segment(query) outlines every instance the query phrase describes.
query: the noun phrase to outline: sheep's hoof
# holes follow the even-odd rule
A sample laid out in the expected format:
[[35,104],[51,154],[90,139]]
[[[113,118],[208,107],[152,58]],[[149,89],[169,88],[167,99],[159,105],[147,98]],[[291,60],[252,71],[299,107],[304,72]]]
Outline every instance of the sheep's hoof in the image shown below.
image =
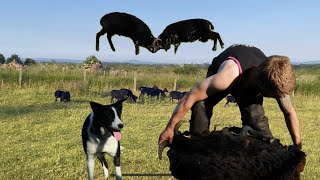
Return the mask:
[[216,51],[217,49],[218,48],[214,47],[213,46],[212,51]]

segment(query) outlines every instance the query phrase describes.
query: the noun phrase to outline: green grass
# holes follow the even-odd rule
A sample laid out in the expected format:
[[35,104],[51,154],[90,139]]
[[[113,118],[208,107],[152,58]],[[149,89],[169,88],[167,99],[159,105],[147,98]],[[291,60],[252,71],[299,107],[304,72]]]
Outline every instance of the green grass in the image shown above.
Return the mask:
[[[109,93],[111,89],[126,88],[133,89],[133,75],[137,75],[137,85],[151,86],[155,85],[172,90],[174,79],[177,78],[177,89],[183,91],[188,90],[206,75],[206,67],[200,67],[199,72],[188,74],[182,74],[178,75],[174,73],[177,69],[181,72],[188,69],[178,66],[108,65],[103,71],[94,73],[84,73],[79,65],[57,64],[40,64],[23,69],[21,87],[19,83],[19,71],[7,69],[0,69],[0,140],[1,144],[0,165],[0,179],[86,179],[85,155],[82,148],[81,133],[82,125],[86,117],[90,112],[89,101],[95,101],[105,104],[110,103]],[[170,174],[168,158],[164,155],[162,162],[157,159],[157,144],[158,138],[175,108],[176,102],[172,103],[169,99],[164,100],[146,99],[144,103],[140,102],[136,104],[124,103],[123,119],[125,126],[122,132],[123,137],[121,144],[125,148],[121,153],[121,162],[123,174]],[[320,163],[320,144],[318,139],[320,135],[318,128],[320,124],[320,70],[320,66],[304,67],[299,66],[295,68],[297,79],[297,88],[294,102],[301,125],[303,144],[303,149],[307,154],[307,163],[301,179],[318,179],[320,175],[319,161]],[[292,143],[281,112],[274,99],[265,99],[265,110],[270,120],[271,129],[275,137],[280,138],[283,144]],[[237,107],[224,108],[224,100],[214,108],[214,116],[211,124],[219,124],[218,129],[226,126],[241,125],[239,111]],[[72,96],[70,103],[54,102],[53,92],[57,89],[69,90]],[[168,176],[133,177],[125,176],[124,179],[174,179]],[[103,179],[102,168],[97,160],[95,168],[95,178]],[[109,73],[110,68],[127,72],[116,76]],[[107,157],[111,173],[115,173],[111,158]],[[188,125],[183,125],[182,130],[188,129]],[[189,118],[191,114],[187,114],[185,119]]]
[[[110,102],[110,98],[97,95],[74,95],[70,103],[54,102],[53,89],[40,87],[36,88],[12,89],[1,89],[0,104],[0,123],[1,127],[0,136],[1,147],[0,179],[86,179],[85,155],[82,148],[81,135],[81,127],[86,117],[90,112],[89,101],[95,101],[106,104]],[[125,126],[122,132],[123,137],[121,144],[125,148],[121,153],[121,164],[123,174],[170,174],[168,158],[164,155],[162,162],[157,159],[157,141],[159,136],[166,124],[176,104],[167,99],[163,101],[149,99],[144,103],[140,102],[136,104],[124,103],[122,118]],[[320,175],[319,161],[320,143],[318,139],[320,135],[318,128],[320,124],[320,96],[306,96],[298,95],[293,99],[300,120],[302,132],[303,148],[307,155],[307,163],[301,179],[318,179]],[[281,139],[283,144],[292,144],[281,112],[273,99],[265,99],[266,112],[270,120],[270,125],[274,136]],[[224,108],[224,100],[214,110],[214,117],[211,124],[219,124],[218,129],[226,126],[241,125],[238,107],[233,106]],[[125,175],[124,179],[174,179],[169,176],[131,177]],[[96,160],[95,173],[96,179],[104,179],[100,163]],[[111,173],[115,173],[111,158],[107,157]],[[187,129],[188,125],[183,125],[182,130]],[[189,118],[189,113],[185,118]]]
[[[74,93],[81,94],[96,93],[100,94],[104,92],[109,92],[113,89],[120,88],[126,88],[133,89],[134,76],[136,76],[137,86],[151,86],[156,85],[162,89],[166,88],[170,90],[173,88],[174,81],[177,77],[177,89],[182,90],[190,89],[190,87],[194,86],[199,80],[205,76],[206,71],[206,67],[200,67],[199,70],[191,74],[185,74],[179,75],[174,73],[174,68],[182,68],[177,65],[166,66],[164,65],[151,65],[153,66],[142,65],[138,66],[134,65],[121,65],[117,64],[113,65],[105,65],[105,67],[102,71],[96,72],[86,72],[79,65],[69,64],[38,64],[33,66],[25,67],[22,72],[7,68],[0,69],[0,82],[1,88],[29,88],[38,87],[66,89]],[[122,73],[116,75],[112,74],[110,70],[116,70]],[[19,81],[19,77],[21,74],[21,81]]]

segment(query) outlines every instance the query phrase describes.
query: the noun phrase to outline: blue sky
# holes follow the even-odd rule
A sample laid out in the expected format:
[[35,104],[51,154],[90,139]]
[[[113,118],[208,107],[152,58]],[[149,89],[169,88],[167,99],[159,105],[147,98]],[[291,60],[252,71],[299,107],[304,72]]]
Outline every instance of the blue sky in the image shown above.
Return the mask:
[[167,52],[161,50],[154,54],[141,47],[139,55],[135,55],[134,46],[131,39],[114,35],[113,40],[116,52],[111,51],[105,35],[100,38],[100,52],[95,51],[95,35],[101,28],[99,21],[102,16],[108,13],[117,11],[132,14],[143,20],[150,28],[155,36],[159,35],[166,26],[177,21],[193,18],[203,18],[212,22],[215,27],[215,31],[219,32],[225,44],[225,48],[233,44],[247,44],[259,47],[267,56],[276,54],[289,56],[292,61],[299,62],[320,60],[320,0],[314,0],[303,1],[299,0],[228,0],[221,1],[210,0],[98,0],[1,0],[0,11],[0,53],[7,57],[16,54],[23,58],[58,58],[83,60],[90,55],[94,55],[103,61],[114,61],[137,60],[158,62],[191,63],[208,63],[223,50],[218,46],[218,51],[211,51],[213,41],[188,43],[181,44],[175,56],[172,48]]

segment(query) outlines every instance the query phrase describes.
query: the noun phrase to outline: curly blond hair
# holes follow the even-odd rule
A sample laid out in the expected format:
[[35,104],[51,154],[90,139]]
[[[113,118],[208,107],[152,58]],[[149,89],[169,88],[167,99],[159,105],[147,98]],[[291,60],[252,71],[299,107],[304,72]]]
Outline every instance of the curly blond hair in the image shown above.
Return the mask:
[[261,64],[259,66],[262,74],[261,78],[265,79],[264,80],[264,85],[263,83],[264,88],[268,88],[268,90],[271,90],[275,92],[278,96],[282,96],[285,94],[292,94],[295,88],[296,84],[296,80],[292,65],[289,58],[285,56],[281,56],[276,55],[268,57],[268,59]]

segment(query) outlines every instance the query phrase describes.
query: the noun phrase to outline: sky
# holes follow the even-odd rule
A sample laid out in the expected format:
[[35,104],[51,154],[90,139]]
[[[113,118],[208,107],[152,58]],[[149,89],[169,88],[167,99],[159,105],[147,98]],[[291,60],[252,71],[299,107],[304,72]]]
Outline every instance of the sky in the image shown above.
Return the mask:
[[[100,60],[104,62],[135,60],[168,63],[210,63],[214,57],[232,44],[246,44],[258,47],[268,56],[273,55],[286,55],[294,62],[320,61],[320,0],[314,0],[222,0],[115,0],[0,0],[0,53],[7,58],[14,54],[18,55],[23,58],[37,58],[70,59],[84,60],[91,55],[95,55]],[[166,26],[177,21],[195,18],[201,18],[206,19],[213,23],[215,31],[219,33],[225,45],[223,50],[218,44],[217,51],[211,51],[213,41],[186,43],[181,44],[175,56],[173,47],[166,52],[161,50],[153,54],[144,48],[140,48],[140,54],[136,56],[133,42],[129,38],[121,36],[113,36],[112,40],[116,50],[112,51],[105,36],[100,36],[100,52],[95,51],[95,34],[101,30],[100,18],[109,12],[123,12],[134,15],[144,21],[150,28],[156,38]]]

